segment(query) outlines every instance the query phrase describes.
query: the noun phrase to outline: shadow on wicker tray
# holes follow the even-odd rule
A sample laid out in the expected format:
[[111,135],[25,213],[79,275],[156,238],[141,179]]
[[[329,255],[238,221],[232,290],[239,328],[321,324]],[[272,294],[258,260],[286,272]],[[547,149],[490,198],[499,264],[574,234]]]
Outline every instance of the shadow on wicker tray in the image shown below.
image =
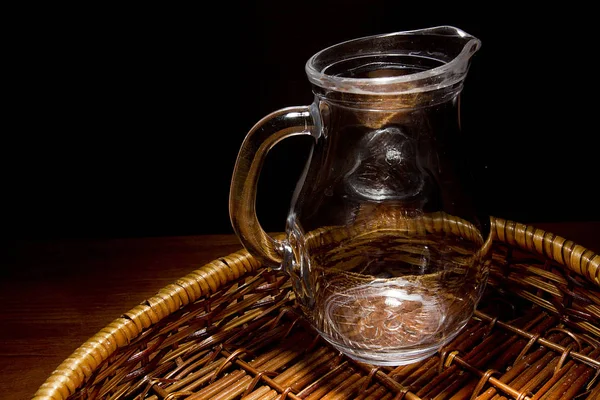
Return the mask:
[[38,390],[36,399],[273,399],[511,399],[600,399],[600,256],[570,241],[533,227],[493,218],[494,254],[487,292],[474,316],[458,337],[437,354],[421,362],[398,367],[375,367],[353,361],[336,352],[311,329],[298,314],[287,277],[264,268],[244,250],[213,261],[168,286],[103,329],[66,359]]

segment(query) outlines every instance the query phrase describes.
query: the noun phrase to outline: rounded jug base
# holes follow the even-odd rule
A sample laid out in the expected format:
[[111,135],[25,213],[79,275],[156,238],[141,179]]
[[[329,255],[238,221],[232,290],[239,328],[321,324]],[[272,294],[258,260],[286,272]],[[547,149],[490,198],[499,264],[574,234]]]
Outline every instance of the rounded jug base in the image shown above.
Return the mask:
[[440,348],[440,346],[432,346],[408,351],[404,350],[396,351],[392,350],[388,351],[380,351],[376,352],[344,347],[330,342],[335,348],[347,356],[359,362],[380,366],[397,366],[415,363],[423,360],[435,354]]
[[353,360],[377,366],[396,366],[412,364],[426,359],[442,349],[445,345],[449,343],[462,331],[462,327],[455,332],[455,333],[448,337],[442,342],[429,345],[424,345],[411,348],[392,348],[383,350],[381,349],[371,349],[351,348],[333,341],[326,334],[321,336],[336,349]]

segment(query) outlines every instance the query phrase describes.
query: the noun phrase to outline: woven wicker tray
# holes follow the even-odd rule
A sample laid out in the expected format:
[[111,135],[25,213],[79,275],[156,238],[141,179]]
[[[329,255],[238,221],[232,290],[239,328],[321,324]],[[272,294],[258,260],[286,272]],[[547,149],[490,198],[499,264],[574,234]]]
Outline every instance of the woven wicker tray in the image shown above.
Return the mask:
[[568,240],[530,226],[493,218],[494,254],[487,291],[474,316],[458,337],[437,354],[422,362],[400,367],[375,367],[353,361],[336,352],[311,329],[298,314],[286,276],[264,268],[244,250],[215,260],[173,283],[111,323],[86,342],[59,366],[38,390],[35,399],[273,399],[519,399],[600,399],[600,256]]

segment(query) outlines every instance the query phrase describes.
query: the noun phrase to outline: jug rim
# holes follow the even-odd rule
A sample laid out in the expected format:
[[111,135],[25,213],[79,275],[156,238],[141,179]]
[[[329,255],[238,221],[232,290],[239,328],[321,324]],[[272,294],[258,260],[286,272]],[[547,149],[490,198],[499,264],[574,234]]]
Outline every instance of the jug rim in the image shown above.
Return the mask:
[[[321,50],[308,59],[305,65],[305,71],[310,82],[323,89],[356,94],[404,94],[415,93],[438,89],[462,83],[466,75],[471,57],[481,46],[481,41],[475,37],[458,28],[448,25],[427,28],[372,35],[352,39],[335,44]],[[414,57],[417,52],[395,48],[387,49],[376,46],[381,42],[391,42],[395,39],[405,41],[411,37],[420,39],[427,36],[455,40],[454,47],[459,47],[460,51],[448,55],[448,59],[438,66],[420,71],[402,75],[375,77],[347,77],[325,72],[332,64],[326,65],[320,68],[317,65],[333,53],[347,49],[354,51],[343,55],[347,58],[341,60],[349,60],[372,56],[389,54],[394,55],[403,54]],[[432,50],[425,47],[421,50],[426,54]]]

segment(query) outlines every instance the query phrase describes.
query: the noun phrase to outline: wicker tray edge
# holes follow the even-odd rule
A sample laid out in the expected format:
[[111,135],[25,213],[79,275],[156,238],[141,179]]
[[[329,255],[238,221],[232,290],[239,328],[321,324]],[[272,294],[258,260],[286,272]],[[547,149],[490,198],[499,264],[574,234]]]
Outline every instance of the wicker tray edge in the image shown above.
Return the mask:
[[[39,388],[33,397],[35,400],[64,399],[73,394],[82,383],[93,374],[96,368],[121,347],[126,346],[146,329],[183,307],[217,291],[223,286],[257,269],[262,265],[244,249],[215,260],[190,273],[161,289],[154,295],[113,321],[89,339],[64,360]],[[571,241],[546,231],[524,224],[491,217],[493,239],[548,258],[556,262],[600,287],[600,256],[590,250]]]

